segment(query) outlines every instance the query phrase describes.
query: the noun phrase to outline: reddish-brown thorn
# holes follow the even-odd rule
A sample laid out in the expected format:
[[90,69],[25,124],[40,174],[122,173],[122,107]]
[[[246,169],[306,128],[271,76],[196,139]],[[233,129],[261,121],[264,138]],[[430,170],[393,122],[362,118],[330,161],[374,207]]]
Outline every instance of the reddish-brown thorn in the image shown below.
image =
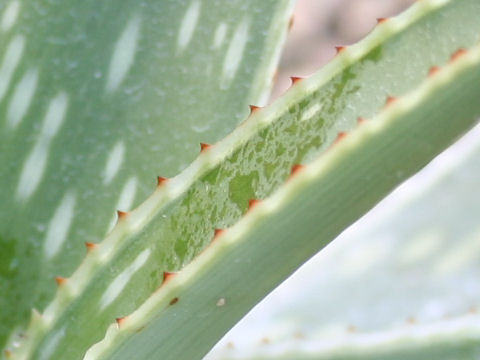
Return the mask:
[[416,321],[415,317],[411,316],[407,318],[407,323],[411,324],[415,324],[416,322]]
[[386,101],[385,105],[387,106],[392,105],[395,101],[396,103],[397,98],[392,96],[388,96],[386,100]]
[[261,107],[253,105],[249,105],[250,110],[250,114],[252,114],[259,110],[260,108],[261,110]]
[[475,306],[471,306],[469,309],[469,312],[473,314],[476,313],[477,313],[477,308]]
[[210,144],[202,143],[200,143],[201,152],[203,152],[209,149],[211,146]]
[[304,79],[301,77],[291,76],[293,77],[290,77],[292,84],[293,85],[294,85]]
[[98,245],[95,243],[89,242],[85,242],[85,246],[86,246],[88,252],[92,251],[96,248],[97,248]]
[[438,66],[434,66],[429,69],[428,76],[433,76],[439,72],[440,68]]
[[304,166],[300,164],[296,164],[292,166],[290,174],[290,177],[293,177],[295,175],[304,168]]
[[126,218],[128,216],[128,212],[124,212],[124,211],[117,210],[117,215],[119,220],[122,219]]
[[249,202],[248,206],[248,210],[250,210],[262,201],[258,199],[250,199]]
[[176,297],[172,299],[169,303],[170,305],[174,305],[175,304],[179,301],[178,297]]
[[360,125],[364,124],[366,121],[366,119],[362,117],[358,117],[357,119],[357,123]]
[[60,286],[64,285],[67,281],[67,279],[63,277],[55,277],[55,280],[58,286]]
[[122,317],[116,318],[116,322],[118,327],[121,328],[123,324],[124,324],[127,319],[126,315],[125,317]]
[[177,274],[174,272],[164,272],[163,275],[163,283],[161,284],[165,284],[167,282]]
[[214,240],[218,238],[218,237],[222,235],[222,233],[226,230],[222,229],[215,229],[214,232],[214,238],[213,238]]
[[334,144],[336,144],[340,142],[341,140],[347,136],[347,133],[345,132],[339,132],[336,139],[335,138]]
[[347,48],[344,46],[335,46],[336,52],[337,55],[344,51]]
[[162,185],[166,182],[168,181],[168,179],[164,177],[158,176],[157,179],[157,186],[161,186]]
[[385,22],[389,19],[388,18],[384,18],[383,17],[375,19],[377,20],[377,24],[380,24]]
[[455,61],[459,58],[467,53],[468,52],[464,49],[460,49],[456,51],[451,55],[450,60],[451,62]]
[[294,24],[294,15],[292,15],[289,20],[288,25],[288,30],[289,32],[292,28]]

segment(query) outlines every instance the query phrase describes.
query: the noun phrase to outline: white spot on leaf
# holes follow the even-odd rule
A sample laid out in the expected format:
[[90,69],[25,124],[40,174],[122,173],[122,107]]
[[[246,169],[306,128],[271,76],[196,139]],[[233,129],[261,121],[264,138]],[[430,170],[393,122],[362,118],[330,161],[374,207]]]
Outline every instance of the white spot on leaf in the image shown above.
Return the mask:
[[125,152],[125,146],[123,142],[119,141],[115,145],[108,156],[108,157],[104,173],[104,184],[109,184],[113,179],[118,172],[124,160]]
[[17,34],[11,41],[8,46],[4,56],[2,66],[0,69],[0,102],[5,95],[7,91],[12,77],[17,67],[22,56],[25,44],[25,40],[23,36]]
[[120,294],[136,271],[138,271],[145,263],[150,255],[151,251],[150,249],[146,249],[137,256],[131,265],[130,265],[114,279],[105,292],[100,300],[100,310],[104,309],[114,301]]
[[32,99],[37,87],[38,77],[38,72],[35,68],[35,70],[29,70],[21,79],[16,86],[9,104],[7,115],[8,124],[11,128],[15,128],[22,121],[28,110],[30,106]]
[[64,119],[68,105],[68,97],[64,92],[60,92],[57,96],[50,101],[44,120],[41,133],[33,149],[24,164],[20,177],[17,189],[17,197],[24,200],[31,196],[37,189],[43,177],[47,164],[50,143],[52,138],[56,135]]
[[24,200],[30,197],[36,190],[42,178],[46,167],[48,153],[48,145],[44,142],[38,142],[35,146],[25,162],[23,167],[17,189],[17,197]]
[[117,205],[117,209],[123,211],[127,211],[131,210],[132,205],[135,198],[137,187],[137,185],[138,181],[136,177],[131,177],[125,184],[121,192],[121,194]]
[[181,23],[179,31],[178,40],[178,46],[180,51],[184,50],[188,45],[193,35],[195,29],[197,25],[200,12],[200,5],[201,5],[200,1],[196,0],[191,3],[184,16]]
[[224,88],[228,87],[230,83],[235,76],[241,62],[245,48],[249,35],[249,22],[245,19],[235,30],[233,37],[230,43],[224,60],[223,67],[223,73],[221,87]]
[[73,193],[69,192],[62,199],[56,209],[53,216],[50,221],[44,244],[44,252],[47,259],[53,258],[59,251],[67,238],[68,232],[72,223],[74,216],[76,197]]
[[214,36],[214,41],[213,45],[216,50],[218,48],[223,44],[227,30],[227,26],[226,24],[222,22],[217,27]]
[[125,78],[128,72],[133,65],[138,43],[141,20],[139,16],[134,16],[129,22],[119,38],[115,46],[108,71],[108,75],[107,79],[106,88],[108,92],[116,91]]
[[19,14],[20,8],[20,1],[16,0],[12,0],[6,7],[2,17],[0,28],[5,32],[11,29],[12,27],[16,22]]
[[60,92],[55,98],[50,101],[46,116],[43,125],[42,134],[45,138],[49,140],[56,135],[63,122],[65,118],[66,112],[68,105],[68,98],[65,92]]

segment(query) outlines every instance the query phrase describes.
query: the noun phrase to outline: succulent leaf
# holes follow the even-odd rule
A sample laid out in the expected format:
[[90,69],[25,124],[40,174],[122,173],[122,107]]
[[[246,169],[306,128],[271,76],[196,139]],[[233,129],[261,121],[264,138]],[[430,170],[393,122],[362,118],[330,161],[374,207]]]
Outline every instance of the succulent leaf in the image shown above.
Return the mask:
[[158,175],[170,176],[182,169],[198,155],[197,144],[201,141],[216,141],[230,131],[248,112],[248,104],[262,104],[266,101],[292,9],[292,0],[244,1],[239,2],[166,0],[162,1],[73,1],[8,0],[0,3],[0,198],[0,288],[3,295],[0,299],[0,349],[13,329],[18,336],[33,306],[43,311],[55,292],[55,276],[70,276],[85,254],[84,243],[94,244],[100,241],[116,221],[115,210],[121,215],[135,207],[151,193]]

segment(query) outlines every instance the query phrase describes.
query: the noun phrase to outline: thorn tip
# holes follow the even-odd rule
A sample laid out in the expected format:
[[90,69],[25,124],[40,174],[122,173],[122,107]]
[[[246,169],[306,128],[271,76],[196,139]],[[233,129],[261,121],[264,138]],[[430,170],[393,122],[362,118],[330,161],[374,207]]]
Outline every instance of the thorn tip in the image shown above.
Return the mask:
[[210,144],[202,143],[200,143],[201,152],[203,152],[209,149],[211,146]]
[[428,76],[433,76],[439,72],[440,68],[437,66],[433,66],[429,69]]
[[262,201],[258,199],[250,199],[248,205],[248,210],[250,210]]
[[335,46],[336,52],[337,55],[344,51],[347,48],[344,46]]
[[292,84],[293,85],[294,85],[304,79],[302,78],[304,77],[292,76],[290,77]]
[[300,164],[296,164],[292,166],[290,174],[290,177],[293,177],[295,175],[304,168],[304,166]]
[[56,279],[55,280],[58,286],[60,286],[64,285],[67,281],[67,279],[63,277],[58,276],[54,278]]
[[174,272],[164,272],[163,275],[163,281],[162,285],[164,284],[174,277],[177,274]]
[[124,212],[124,211],[117,210],[117,215],[119,220],[122,219],[126,218],[128,216],[128,212]]
[[225,230],[223,229],[215,229],[214,231],[214,235],[213,239],[215,240],[216,239],[223,234]]
[[164,177],[158,176],[157,179],[157,186],[161,186],[162,185],[168,181],[168,179]]
[[86,246],[88,252],[92,251],[96,248],[97,248],[98,245],[95,243],[89,242],[85,242],[85,246]]
[[467,53],[467,50],[466,50],[462,48],[456,51],[451,55],[450,60],[451,62],[455,61]]
[[115,320],[117,324],[118,328],[121,328],[127,319],[127,317],[118,317],[120,318],[116,318]]
[[388,106],[389,106],[396,102],[397,98],[392,96],[388,96],[386,100],[386,101],[385,105]]
[[260,109],[261,109],[261,107],[254,105],[249,105],[250,111],[250,115],[254,113]]
[[339,132],[336,139],[335,138],[334,144],[336,144],[340,142],[341,140],[347,136],[347,133],[345,132]]

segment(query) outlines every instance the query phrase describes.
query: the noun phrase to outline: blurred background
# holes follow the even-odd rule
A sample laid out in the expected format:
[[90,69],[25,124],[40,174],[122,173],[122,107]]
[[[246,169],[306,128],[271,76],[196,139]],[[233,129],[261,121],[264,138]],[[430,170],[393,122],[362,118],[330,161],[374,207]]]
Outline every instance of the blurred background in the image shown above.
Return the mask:
[[[225,336],[204,360],[235,359],[292,359],[302,358],[329,359],[346,347],[366,349],[387,339],[405,339],[412,333],[428,335],[429,331],[441,329],[447,337],[460,324],[480,324],[478,313],[480,302],[480,205],[480,127],[479,125],[452,147],[439,156],[417,175],[403,184],[370,212],[340,235],[334,242],[318,254],[259,304]],[[282,94],[290,85],[290,76],[308,76],[334,57],[336,52],[334,46],[352,44],[366,35],[376,25],[376,19],[395,15],[412,4],[414,0],[297,0],[294,22],[283,55],[272,100]]]

